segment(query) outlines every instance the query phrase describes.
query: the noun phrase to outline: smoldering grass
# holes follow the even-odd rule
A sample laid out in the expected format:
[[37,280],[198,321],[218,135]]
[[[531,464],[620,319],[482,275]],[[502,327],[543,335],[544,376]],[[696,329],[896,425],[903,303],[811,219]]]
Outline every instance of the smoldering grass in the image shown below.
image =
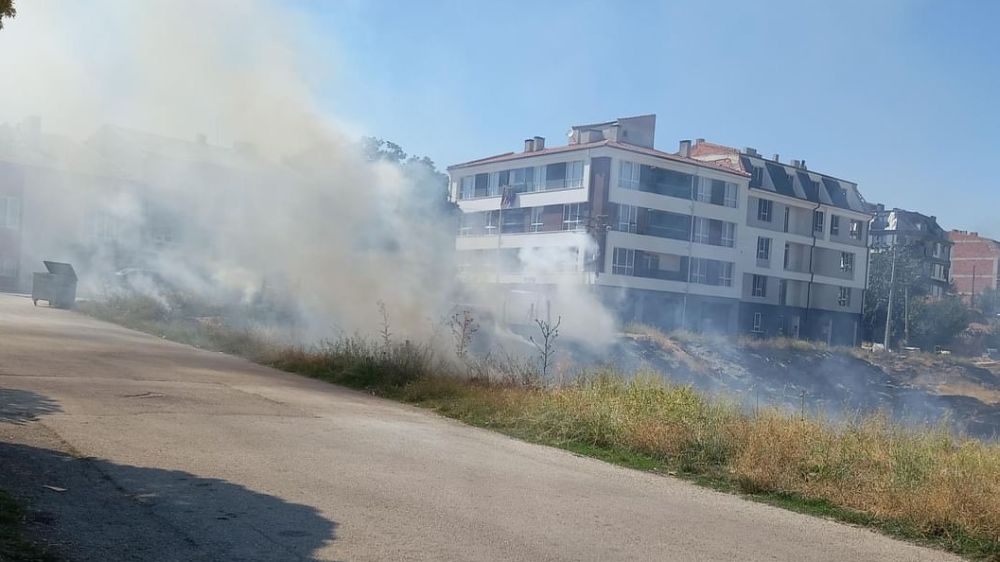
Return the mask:
[[[946,425],[918,428],[896,425],[885,415],[849,415],[835,422],[810,412],[788,413],[772,407],[745,409],[736,401],[707,396],[687,386],[669,383],[656,373],[623,374],[608,366],[581,373],[560,385],[543,379],[535,364],[498,351],[478,358],[441,354],[435,346],[357,334],[307,347],[268,343],[256,333],[227,334],[225,324],[197,322],[184,324],[185,338],[223,347],[267,365],[424,407],[456,419],[537,443],[549,445],[639,469],[664,472],[780,506],[876,528],[891,535],[941,547],[975,559],[1000,560],[1000,444],[967,439],[949,432]],[[83,309],[100,317],[169,334],[172,317],[146,302]]]

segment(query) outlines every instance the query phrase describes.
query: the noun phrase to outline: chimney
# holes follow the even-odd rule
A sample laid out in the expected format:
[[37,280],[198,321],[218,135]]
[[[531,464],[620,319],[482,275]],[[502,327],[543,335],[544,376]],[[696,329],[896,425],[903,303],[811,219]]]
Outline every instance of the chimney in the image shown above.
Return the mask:
[[530,138],[529,139],[525,139],[524,144],[524,152],[532,152],[534,149],[534,139]]
[[679,156],[686,158],[690,157],[691,141],[689,140],[681,140],[679,144],[679,153],[678,151]]
[[773,155],[773,160],[776,162],[780,162],[779,155],[777,153]]
[[744,151],[746,155],[753,156],[759,156],[757,151],[755,148],[751,147],[745,147]]
[[705,139],[703,138],[698,138],[696,139],[695,140],[695,145],[697,145],[705,143]]
[[801,167],[800,162],[799,160],[792,159],[791,162],[792,167],[798,169]]
[[800,161],[800,166],[802,170],[806,170],[807,169],[806,165],[806,161],[804,159]]
[[538,136],[533,137],[533,147],[534,151],[539,151],[545,149],[545,141],[544,137]]

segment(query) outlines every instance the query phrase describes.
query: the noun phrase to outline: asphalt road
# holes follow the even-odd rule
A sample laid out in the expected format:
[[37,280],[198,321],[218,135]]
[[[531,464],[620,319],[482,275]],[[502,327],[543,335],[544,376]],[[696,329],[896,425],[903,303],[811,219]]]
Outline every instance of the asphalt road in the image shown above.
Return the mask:
[[254,365],[244,360],[175,344],[65,311],[32,306],[27,298],[0,294],[0,485],[31,506],[30,533],[73,560],[222,560],[686,560],[893,561],[958,560],[943,553],[896,541],[869,531],[781,510],[708,490],[675,479],[624,469],[550,448],[528,444],[442,418],[425,411]]

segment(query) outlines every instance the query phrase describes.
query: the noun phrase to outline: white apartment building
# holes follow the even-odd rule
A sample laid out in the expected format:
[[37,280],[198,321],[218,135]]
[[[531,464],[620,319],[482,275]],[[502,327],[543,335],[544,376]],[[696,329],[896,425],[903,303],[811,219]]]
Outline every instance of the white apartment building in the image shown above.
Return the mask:
[[[815,254],[838,246],[840,238],[853,248],[850,230],[854,214],[842,212],[844,232],[814,245],[810,231],[806,241],[797,236],[800,229],[764,237],[770,230],[756,218],[761,195],[751,189],[752,172],[723,159],[696,158],[687,140],[676,155],[654,149],[655,116],[649,115],[573,127],[568,145],[548,148],[540,136],[525,141],[525,150],[449,166],[451,196],[463,212],[457,247],[461,274],[466,280],[502,284],[513,293],[545,292],[565,283],[585,284],[625,321],[637,321],[670,328],[776,334],[782,307],[828,302],[828,292],[841,297],[839,290],[819,286],[816,273],[803,273],[802,243]],[[834,282],[851,289],[847,310],[860,310],[865,255],[853,260],[850,271],[825,271]],[[779,201],[767,196],[778,213],[786,206],[813,210],[807,200]],[[780,249],[789,244],[789,268],[780,267]],[[798,321],[796,334],[804,336],[808,313]],[[814,294],[802,297],[799,282],[805,280]],[[771,239],[769,248],[759,247],[761,237]],[[854,297],[856,279],[862,282]]]
[[805,161],[793,160],[789,164],[781,163],[777,155],[767,160],[752,148],[739,150],[698,139],[688,153],[694,158],[734,168],[751,174],[742,248],[745,257],[741,310],[741,326],[759,334],[807,338],[842,345],[858,345],[861,337],[860,324],[867,281],[869,225],[875,209],[863,199],[855,183],[807,169]]

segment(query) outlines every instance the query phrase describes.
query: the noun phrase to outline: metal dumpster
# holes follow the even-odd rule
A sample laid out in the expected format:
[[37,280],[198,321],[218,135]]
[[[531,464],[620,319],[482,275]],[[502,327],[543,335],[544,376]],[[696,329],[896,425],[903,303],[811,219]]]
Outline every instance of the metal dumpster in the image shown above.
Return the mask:
[[43,262],[49,273],[33,273],[32,299],[36,307],[39,300],[46,301],[52,306],[60,308],[72,308],[75,302],[77,283],[77,277],[71,264],[66,263],[47,261]]

